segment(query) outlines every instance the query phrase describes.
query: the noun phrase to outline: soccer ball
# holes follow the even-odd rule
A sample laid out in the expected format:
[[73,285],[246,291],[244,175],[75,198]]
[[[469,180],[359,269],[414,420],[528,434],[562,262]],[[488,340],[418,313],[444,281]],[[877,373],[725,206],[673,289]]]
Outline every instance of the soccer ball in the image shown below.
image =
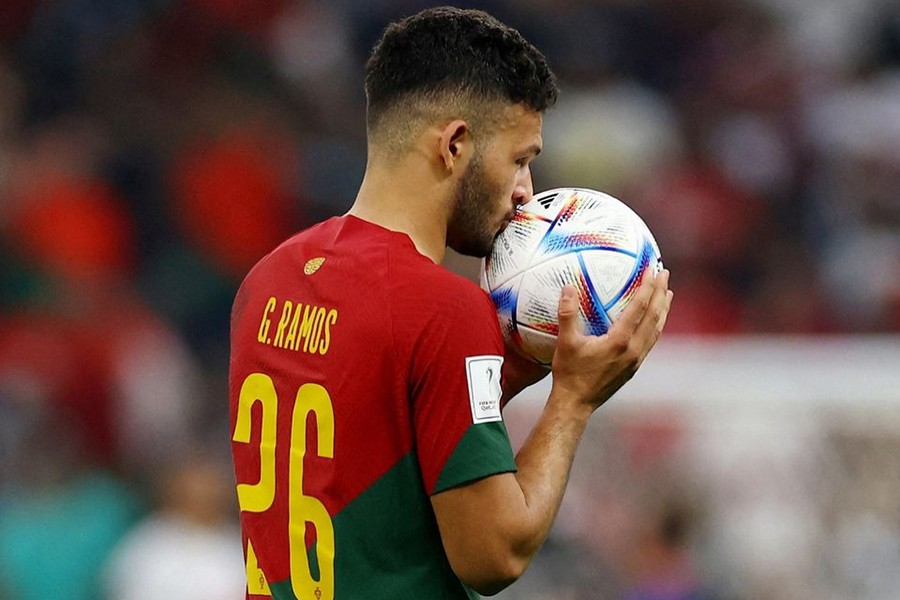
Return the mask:
[[662,267],[660,251],[649,229],[636,213],[619,200],[602,192],[579,188],[560,188],[543,192],[518,209],[515,217],[495,241],[491,254],[483,263],[481,283],[495,304],[504,337],[523,355],[545,366],[551,364],[559,329],[557,315],[559,298],[563,285],[572,285],[577,289],[583,331],[593,335],[602,335],[628,304],[646,272],[658,273]]

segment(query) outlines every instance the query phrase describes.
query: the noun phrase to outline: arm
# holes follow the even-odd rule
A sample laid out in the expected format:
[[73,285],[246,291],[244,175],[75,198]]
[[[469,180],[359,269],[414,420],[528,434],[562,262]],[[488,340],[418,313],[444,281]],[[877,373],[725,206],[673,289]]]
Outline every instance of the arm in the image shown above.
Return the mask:
[[447,556],[457,576],[482,594],[495,594],[517,579],[523,572],[547,536],[560,506],[576,450],[591,414],[633,376],[661,333],[670,307],[672,294],[668,289],[668,270],[653,279],[647,278],[623,314],[605,336],[593,337],[579,332],[576,323],[577,307],[573,289],[564,289],[559,306],[560,332],[553,364],[553,386],[542,414],[516,458],[518,472],[496,475],[433,495],[432,502]]

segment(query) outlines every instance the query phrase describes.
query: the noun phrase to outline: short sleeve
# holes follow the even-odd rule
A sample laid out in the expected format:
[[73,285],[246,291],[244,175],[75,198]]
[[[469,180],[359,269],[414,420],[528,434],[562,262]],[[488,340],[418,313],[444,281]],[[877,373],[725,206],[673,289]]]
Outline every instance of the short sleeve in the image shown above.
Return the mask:
[[417,455],[427,493],[432,494],[495,474],[516,471],[516,465],[500,408],[502,392],[500,377],[503,358],[503,341],[493,306],[485,293],[469,281],[460,278],[442,290],[432,286],[424,305],[429,307],[412,344],[410,381],[413,424]]

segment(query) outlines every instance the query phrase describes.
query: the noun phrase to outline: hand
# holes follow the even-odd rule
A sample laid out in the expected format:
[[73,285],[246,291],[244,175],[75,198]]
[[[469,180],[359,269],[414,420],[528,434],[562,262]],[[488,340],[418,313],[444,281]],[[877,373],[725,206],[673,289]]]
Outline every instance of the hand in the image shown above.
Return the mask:
[[554,391],[576,400],[591,410],[598,408],[634,375],[658,339],[664,327],[670,309],[673,293],[668,289],[669,271],[664,269],[655,277],[645,277],[626,308],[603,336],[591,336],[579,331],[577,295],[574,288],[567,286],[562,290],[559,306],[559,335],[552,366]]

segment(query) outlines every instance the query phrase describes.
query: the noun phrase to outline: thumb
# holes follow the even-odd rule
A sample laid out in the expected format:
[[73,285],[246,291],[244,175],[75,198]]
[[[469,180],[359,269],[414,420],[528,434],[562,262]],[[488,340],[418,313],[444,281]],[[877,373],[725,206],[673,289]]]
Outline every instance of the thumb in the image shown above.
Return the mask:
[[559,332],[559,336],[568,336],[577,333],[577,326],[579,310],[576,290],[572,285],[567,285],[562,288],[558,308]]

